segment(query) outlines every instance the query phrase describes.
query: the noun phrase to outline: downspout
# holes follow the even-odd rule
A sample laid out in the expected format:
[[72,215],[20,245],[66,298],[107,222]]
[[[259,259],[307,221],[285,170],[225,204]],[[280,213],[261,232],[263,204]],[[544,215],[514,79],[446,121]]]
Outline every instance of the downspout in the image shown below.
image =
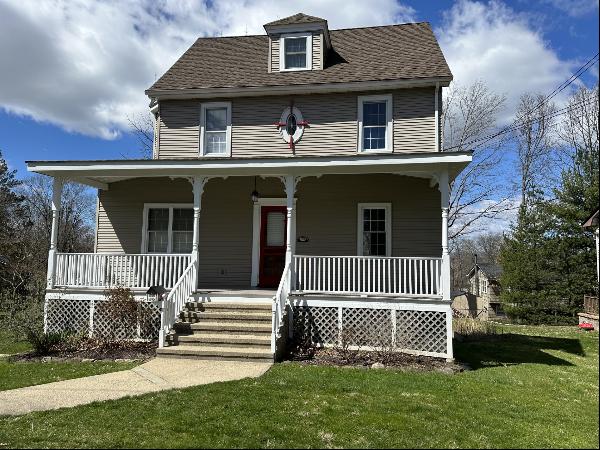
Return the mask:
[[435,149],[437,152],[441,151],[440,140],[440,125],[439,102],[439,93],[440,87],[439,82],[436,82],[435,89]]

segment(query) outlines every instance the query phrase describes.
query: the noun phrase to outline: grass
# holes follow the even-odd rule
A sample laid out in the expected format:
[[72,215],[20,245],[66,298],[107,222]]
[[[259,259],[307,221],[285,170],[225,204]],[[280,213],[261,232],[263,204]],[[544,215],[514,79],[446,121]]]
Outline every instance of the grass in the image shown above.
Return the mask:
[[[6,357],[0,357],[0,391],[82,377],[130,369],[140,363],[134,362],[108,362],[104,361],[84,362],[57,362],[23,361],[15,362]],[[17,340],[11,332],[4,330],[0,332],[0,354],[9,355],[30,351],[31,347],[28,342]],[[2,442],[2,432],[0,428],[0,447]]]
[[18,339],[14,337],[13,333],[5,329],[0,329],[0,355],[10,355],[18,353],[26,352],[31,350],[31,346],[27,341]]
[[485,341],[456,343],[457,358],[470,364],[474,370],[455,375],[378,370],[344,369],[286,364],[275,365],[264,377],[164,392],[50,412],[40,412],[14,418],[0,418],[0,444],[10,447],[277,447],[484,447],[488,448],[527,447],[598,447],[598,334],[585,334],[573,328],[504,327],[504,333]]

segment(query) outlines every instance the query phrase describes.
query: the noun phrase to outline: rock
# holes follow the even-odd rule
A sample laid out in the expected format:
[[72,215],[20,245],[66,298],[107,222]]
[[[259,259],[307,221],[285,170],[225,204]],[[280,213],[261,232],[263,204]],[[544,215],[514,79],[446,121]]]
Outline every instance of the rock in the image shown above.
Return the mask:
[[94,362],[95,360],[91,358],[82,358],[80,361],[80,362],[85,363]]
[[384,369],[385,367],[385,365],[381,363],[377,362],[371,365],[371,369]]
[[452,375],[454,374],[454,370],[450,367],[441,367],[437,369],[438,372],[450,375]]

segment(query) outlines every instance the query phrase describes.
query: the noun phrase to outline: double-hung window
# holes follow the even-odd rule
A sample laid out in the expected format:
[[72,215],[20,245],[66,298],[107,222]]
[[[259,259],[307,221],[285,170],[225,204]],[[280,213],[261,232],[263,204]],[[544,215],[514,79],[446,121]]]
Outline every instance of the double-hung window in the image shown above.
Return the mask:
[[358,96],[358,119],[359,151],[392,151],[393,144],[392,94],[386,95],[364,96]]
[[377,203],[373,204],[358,204],[358,254],[362,256],[391,256],[391,204],[387,203]]
[[201,123],[200,150],[201,156],[229,156],[231,153],[231,103],[227,102],[221,102],[217,103],[203,103],[201,106]]
[[280,71],[309,70],[312,68],[312,34],[303,34],[289,34],[281,36],[280,41],[280,52],[279,56],[280,64]]
[[144,231],[142,252],[153,253],[191,253],[193,240],[193,209],[191,205],[146,204],[144,210]]

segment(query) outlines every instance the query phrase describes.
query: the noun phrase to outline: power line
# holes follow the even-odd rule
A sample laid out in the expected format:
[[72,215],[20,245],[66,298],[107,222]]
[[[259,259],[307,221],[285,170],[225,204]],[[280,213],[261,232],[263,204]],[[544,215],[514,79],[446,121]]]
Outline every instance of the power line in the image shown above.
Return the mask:
[[[600,52],[598,52],[585,63],[565,81],[558,86],[537,105],[529,111],[531,113],[538,109],[565,89],[597,62]],[[475,149],[498,137],[520,127],[514,128],[521,119],[517,118],[509,125],[497,132],[490,135],[475,139],[466,143],[453,146],[444,149],[445,152],[454,149],[472,145],[481,142],[471,148]],[[571,108],[578,105],[570,105]]]

